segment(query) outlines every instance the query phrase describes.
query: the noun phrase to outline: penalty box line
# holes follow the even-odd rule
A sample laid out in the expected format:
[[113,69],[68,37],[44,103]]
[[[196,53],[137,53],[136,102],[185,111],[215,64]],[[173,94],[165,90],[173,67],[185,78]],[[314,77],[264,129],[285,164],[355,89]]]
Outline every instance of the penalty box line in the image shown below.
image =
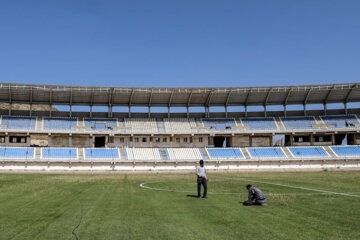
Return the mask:
[[265,184],[279,186],[291,188],[298,189],[313,191],[318,192],[326,193],[330,194],[346,196],[351,197],[360,198],[360,196],[346,193],[342,193],[330,191],[318,189],[309,188],[305,187],[301,187],[284,184],[275,183],[260,181],[247,179],[241,178],[230,178],[214,176],[212,177],[223,179],[231,180],[244,181],[260,183]]

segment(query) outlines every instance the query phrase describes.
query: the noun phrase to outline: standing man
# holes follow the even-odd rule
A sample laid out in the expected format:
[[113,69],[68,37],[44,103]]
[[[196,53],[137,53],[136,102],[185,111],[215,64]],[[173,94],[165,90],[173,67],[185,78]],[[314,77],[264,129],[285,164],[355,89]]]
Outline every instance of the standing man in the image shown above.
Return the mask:
[[245,187],[247,188],[249,193],[248,196],[248,200],[242,204],[246,205],[258,205],[265,206],[267,201],[266,195],[259,189],[249,184]]
[[197,181],[198,193],[197,197],[200,198],[201,194],[201,185],[203,185],[204,189],[204,191],[203,198],[207,198],[207,181],[206,170],[204,166],[204,161],[202,160],[200,160],[200,166],[197,166],[196,169]]

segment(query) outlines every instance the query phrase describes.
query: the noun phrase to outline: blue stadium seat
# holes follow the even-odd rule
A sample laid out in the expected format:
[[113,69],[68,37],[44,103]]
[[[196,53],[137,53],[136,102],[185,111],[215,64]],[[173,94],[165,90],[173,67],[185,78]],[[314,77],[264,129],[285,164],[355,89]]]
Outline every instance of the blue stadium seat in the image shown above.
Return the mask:
[[231,127],[235,127],[236,125],[235,120],[232,118],[218,118],[214,119],[202,119],[202,121],[205,127],[207,127],[211,128],[215,130],[222,130],[231,129]]
[[48,117],[44,117],[43,120],[43,126],[44,130],[76,130],[75,128],[77,125],[77,119],[75,118],[60,118]]
[[290,152],[292,153],[294,157],[329,157],[329,156],[323,147],[289,147]]
[[58,159],[69,160],[73,160],[77,159],[77,149],[75,148],[54,148],[50,147],[48,148],[42,148],[42,158],[45,159]]
[[252,159],[253,158],[286,158],[286,156],[282,150],[281,148],[263,147],[264,148],[260,147],[256,148],[247,148],[248,151]]
[[119,152],[117,148],[85,148],[85,159],[89,160],[90,159],[109,159],[118,160],[120,159]]
[[34,155],[35,151],[34,148],[30,147],[0,147],[0,159],[34,159]]
[[337,156],[342,157],[360,157],[360,146],[334,146],[330,148],[335,152],[335,153]]
[[0,128],[6,129],[10,129],[29,130],[35,130],[36,122],[36,118],[34,117],[27,117],[3,116],[2,118],[1,125],[4,125]]
[[320,127],[318,127],[314,117],[282,117],[281,120],[283,123],[286,129],[317,129]]
[[89,127],[92,130],[99,130],[104,131],[111,130],[117,127],[117,120],[115,119],[109,119],[103,118],[105,119],[99,118],[86,118],[84,119],[85,125],[85,127]]
[[278,128],[274,120],[274,118],[241,118],[241,120],[245,128],[249,130],[278,130]]
[[239,148],[208,148],[206,149],[211,160],[212,159],[243,159],[244,157]]
[[357,126],[354,124],[359,124],[359,122],[355,115],[342,115],[338,116],[321,116],[322,119],[329,129],[330,128],[345,128],[343,127],[353,128]]

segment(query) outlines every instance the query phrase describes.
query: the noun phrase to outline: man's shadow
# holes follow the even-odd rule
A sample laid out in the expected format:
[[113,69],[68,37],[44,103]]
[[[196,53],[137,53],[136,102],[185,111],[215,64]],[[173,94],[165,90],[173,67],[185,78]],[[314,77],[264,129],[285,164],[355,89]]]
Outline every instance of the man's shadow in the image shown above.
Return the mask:
[[196,195],[186,195],[186,197],[190,197],[197,198],[199,197]]

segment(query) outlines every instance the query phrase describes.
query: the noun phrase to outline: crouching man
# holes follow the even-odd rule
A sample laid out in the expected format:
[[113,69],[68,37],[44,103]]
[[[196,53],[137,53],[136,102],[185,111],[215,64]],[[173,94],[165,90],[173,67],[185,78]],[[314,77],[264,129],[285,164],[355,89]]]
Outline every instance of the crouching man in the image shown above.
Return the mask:
[[245,187],[247,188],[249,193],[248,196],[248,200],[243,203],[243,205],[247,206],[254,205],[266,206],[267,199],[265,194],[259,189],[249,184]]

